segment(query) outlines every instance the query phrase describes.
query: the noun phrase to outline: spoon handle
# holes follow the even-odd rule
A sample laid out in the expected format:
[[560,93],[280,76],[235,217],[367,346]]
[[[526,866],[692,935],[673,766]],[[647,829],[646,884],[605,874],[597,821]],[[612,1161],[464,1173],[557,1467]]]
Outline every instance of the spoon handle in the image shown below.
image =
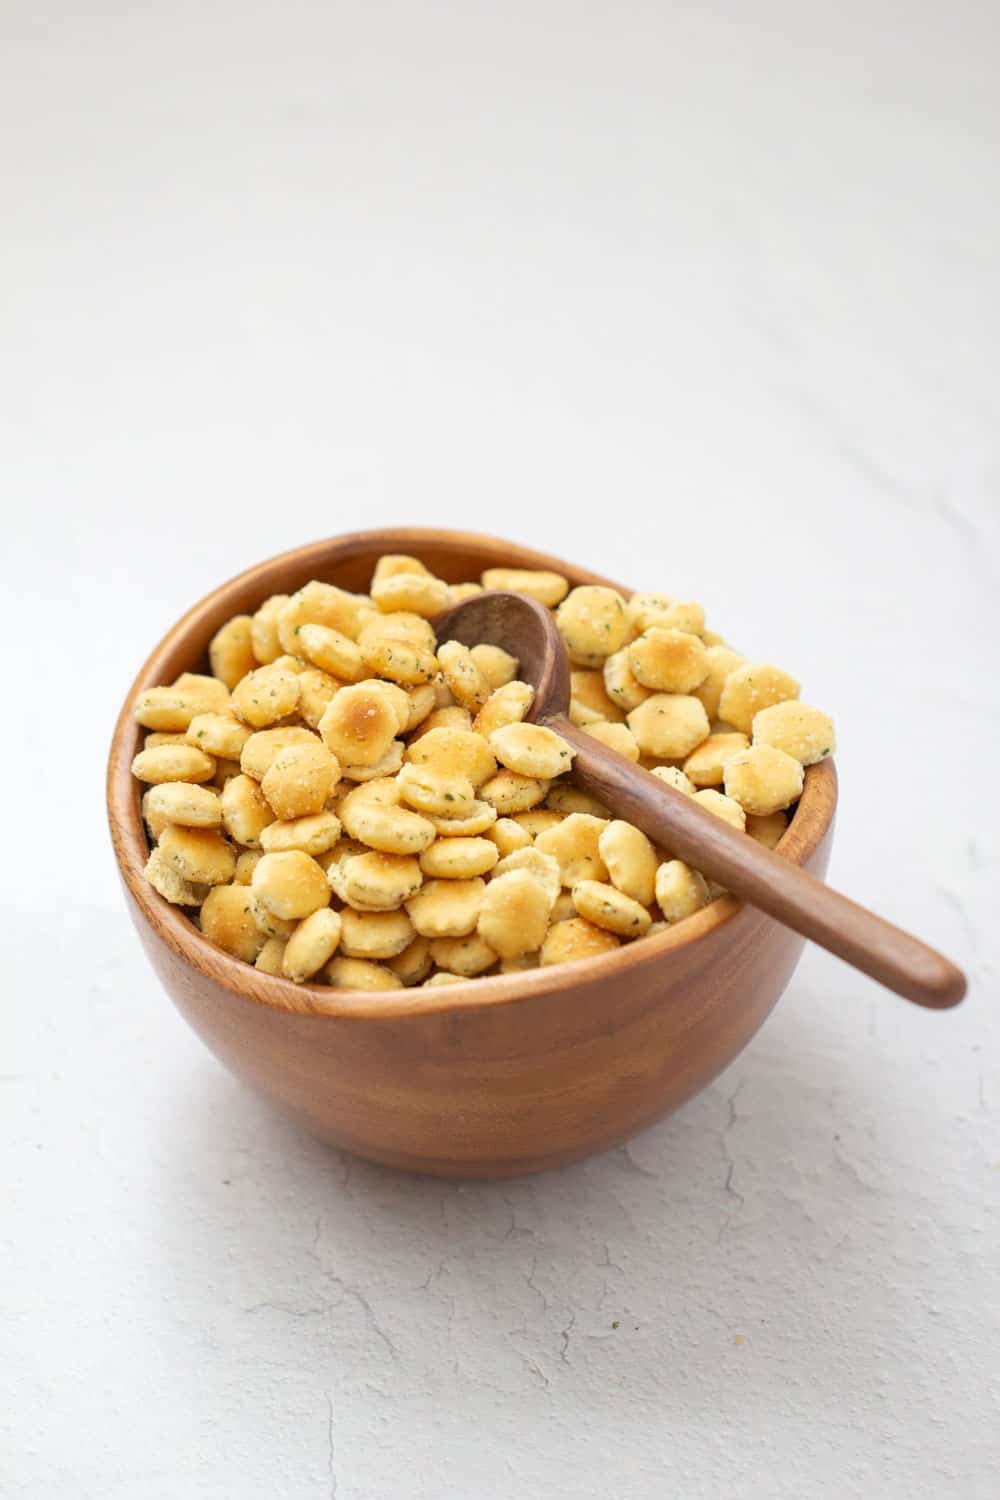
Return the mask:
[[638,826],[656,843],[738,896],[917,1005],[940,1010],[958,1004],[966,990],[966,978],[955,965],[927,945],[823,884],[805,870],[741,833],[685,795],[621,756],[559,715],[545,721],[576,750],[572,773],[575,782],[619,816]]

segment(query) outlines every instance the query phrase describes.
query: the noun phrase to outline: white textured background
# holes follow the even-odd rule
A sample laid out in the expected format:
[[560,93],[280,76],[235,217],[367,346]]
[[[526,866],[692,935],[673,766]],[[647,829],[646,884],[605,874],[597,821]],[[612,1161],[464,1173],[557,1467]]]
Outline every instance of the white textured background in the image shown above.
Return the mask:
[[[1000,209],[999,11],[989,0],[921,0],[465,3],[1,1],[3,591],[3,1176],[0,1491],[14,1500],[474,1500],[752,1496],[994,1499],[1000,1458],[1000,1089],[997,1000]],[[961,1011],[922,1015],[817,952],[808,953],[776,1014],[731,1071],[669,1123],[584,1167],[508,1185],[460,1186],[405,1178],[339,1157],[300,1135],[223,1073],[166,1004],[128,926],[103,829],[101,771],[113,715],[137,664],[168,623],[221,577],[304,538],[401,520],[495,528],[635,582],[694,594],[736,641],[782,659],[838,720],[843,802],[831,878],[964,961],[974,985]]]

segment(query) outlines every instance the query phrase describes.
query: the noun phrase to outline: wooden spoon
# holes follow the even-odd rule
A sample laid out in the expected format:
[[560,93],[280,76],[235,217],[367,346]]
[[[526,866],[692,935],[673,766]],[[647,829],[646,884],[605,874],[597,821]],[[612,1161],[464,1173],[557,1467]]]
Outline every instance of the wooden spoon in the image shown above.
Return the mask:
[[654,841],[733,893],[918,1005],[941,1010],[958,1004],[966,991],[966,978],[955,965],[927,945],[834,891],[808,873],[724,822],[694,801],[576,727],[569,721],[570,669],[563,644],[550,611],[526,595],[505,591],[485,591],[460,603],[433,621],[439,640],[495,644],[519,659],[521,677],[535,688],[529,719],[552,728],[574,747],[575,754],[570,775],[575,782],[619,816],[639,827]]

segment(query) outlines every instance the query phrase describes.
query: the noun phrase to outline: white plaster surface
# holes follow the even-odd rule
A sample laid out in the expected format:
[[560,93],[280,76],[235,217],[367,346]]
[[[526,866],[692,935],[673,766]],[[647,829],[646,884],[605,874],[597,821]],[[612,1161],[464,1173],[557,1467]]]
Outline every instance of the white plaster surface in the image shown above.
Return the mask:
[[[997,977],[1000,231],[997,78],[1000,13],[992,3],[521,3],[56,3],[1,4],[3,594],[3,1224],[0,1492],[13,1500],[499,1500],[760,1497],[994,1500],[1000,1454],[1000,1091]],[[304,1137],[226,1075],[175,1015],[144,961],[120,900],[102,818],[102,758],[119,699],[151,642],[213,583],[268,554],[325,532],[405,520],[489,528],[706,601],[713,621],[743,645],[781,658],[838,720],[843,801],[831,879],[957,956],[973,979],[967,1004],[949,1015],[921,1014],[819,952],[808,952],[775,1015],[728,1073],[675,1117],[622,1150],[534,1181],[466,1186],[407,1178],[339,1156]]]

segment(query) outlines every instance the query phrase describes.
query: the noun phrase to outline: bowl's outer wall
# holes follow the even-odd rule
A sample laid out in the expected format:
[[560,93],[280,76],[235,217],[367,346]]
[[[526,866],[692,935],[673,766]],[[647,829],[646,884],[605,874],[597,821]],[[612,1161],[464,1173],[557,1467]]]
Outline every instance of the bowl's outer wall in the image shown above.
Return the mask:
[[[246,998],[194,968],[140,907],[126,880],[128,906],[148,956],[176,1006],[219,1059],[323,1139],[386,1165],[441,1175],[474,1177],[509,1176],[558,1166],[620,1143],[683,1104],[731,1062],[760,1026],[780,996],[803,949],[801,937],[747,906],[691,944],[620,973],[579,965],[579,978],[539,994],[483,1005],[387,1016],[298,1014]],[[421,546],[419,554],[447,577],[472,577],[498,560],[472,536],[442,548]],[[368,539],[367,554],[317,571],[314,560],[297,578],[264,589],[286,591],[316,574],[351,588],[363,587],[372,556],[394,548]],[[819,877],[826,871],[833,817],[806,864]],[[223,618],[258,601],[248,598],[206,615],[204,644]],[[191,663],[189,639],[187,660],[170,664],[178,672]],[[593,577],[573,569],[577,582]],[[121,753],[130,760],[134,742]]]
[[[393,1017],[374,1023],[368,1018],[297,1015],[245,1000],[198,974],[146,923],[130,898],[130,907],[148,955],[176,1006],[222,1062],[277,1101],[287,1112],[327,1141],[387,1165],[442,1175],[479,1177],[508,1176],[558,1166],[620,1143],[680,1107],[732,1061],[752,1037],[783,991],[804,946],[798,935],[747,907],[695,944],[620,979],[591,981],[556,992],[481,1008]],[[830,834],[808,864],[816,875],[824,874]]]

